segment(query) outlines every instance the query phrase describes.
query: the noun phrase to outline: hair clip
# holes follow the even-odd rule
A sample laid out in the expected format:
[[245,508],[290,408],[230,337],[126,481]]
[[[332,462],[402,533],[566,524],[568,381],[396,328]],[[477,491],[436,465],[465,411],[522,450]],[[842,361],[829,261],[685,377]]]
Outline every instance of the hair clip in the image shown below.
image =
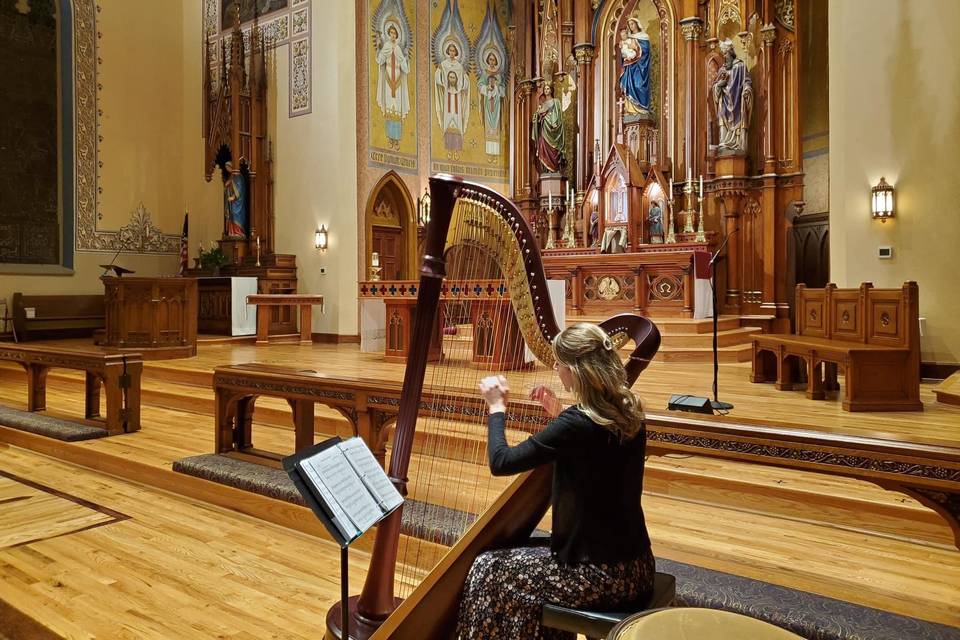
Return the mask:
[[604,348],[609,351],[612,351],[614,347],[613,344],[612,340],[608,337],[604,337],[603,344]]

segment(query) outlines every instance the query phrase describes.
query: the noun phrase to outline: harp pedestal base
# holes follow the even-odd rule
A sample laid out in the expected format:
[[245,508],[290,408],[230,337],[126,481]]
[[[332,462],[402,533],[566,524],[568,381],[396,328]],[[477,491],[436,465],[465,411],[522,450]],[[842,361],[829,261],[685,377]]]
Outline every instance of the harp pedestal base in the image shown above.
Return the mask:
[[[353,596],[348,599],[349,617],[349,627],[347,637],[342,632],[342,625],[341,602],[334,604],[328,612],[326,618],[326,632],[323,640],[367,640],[379,627],[382,622],[377,623],[359,618],[356,609],[359,596]],[[402,602],[402,598],[395,598],[395,605],[398,606]]]

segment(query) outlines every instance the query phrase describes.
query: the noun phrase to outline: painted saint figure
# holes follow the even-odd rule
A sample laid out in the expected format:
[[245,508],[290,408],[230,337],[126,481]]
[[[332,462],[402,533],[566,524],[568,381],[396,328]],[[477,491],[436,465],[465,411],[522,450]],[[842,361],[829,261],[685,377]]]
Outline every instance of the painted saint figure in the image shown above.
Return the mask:
[[651,204],[648,215],[649,233],[649,242],[656,244],[663,243],[664,240],[663,235],[664,234],[663,223],[662,209],[659,202],[655,201]]
[[379,48],[377,52],[377,64],[379,69],[377,91],[377,103],[383,114],[385,121],[387,138],[391,147],[398,148],[402,133],[402,122],[410,110],[410,103],[407,82],[407,77],[409,70],[409,61],[402,44],[400,27],[395,21],[386,22],[385,32],[379,40]]
[[752,81],[747,68],[743,61],[737,58],[732,41],[727,39],[719,47],[726,61],[719,71],[712,87],[712,92],[719,128],[719,140],[714,149],[723,153],[732,154],[747,153],[747,133],[753,105],[753,96]]
[[638,19],[630,17],[627,22],[628,28],[620,31],[621,39],[619,45],[623,68],[618,82],[625,97],[625,112],[631,114],[646,114],[651,110],[650,72],[651,66],[650,40],[648,35],[643,29]]
[[531,132],[531,138],[535,145],[535,152],[542,173],[559,173],[564,163],[563,152],[565,141],[560,100],[553,96],[553,87],[549,84],[545,84],[543,92],[543,100],[533,117]]
[[246,180],[242,174],[233,172],[233,166],[231,161],[226,161],[222,169],[222,176],[224,183],[224,201],[225,235],[230,238],[247,238],[247,203]]
[[490,156],[500,156],[500,149],[502,114],[502,105],[505,95],[505,89],[501,80],[501,66],[498,56],[494,51],[490,51],[486,57],[484,70],[478,83],[478,90],[481,96],[480,107],[484,127],[485,141],[485,153]]
[[435,76],[436,111],[441,130],[444,134],[444,147],[451,152],[460,152],[463,146],[463,136],[466,131],[469,115],[469,84],[463,64],[459,45],[449,40],[444,50],[446,56],[436,69]]

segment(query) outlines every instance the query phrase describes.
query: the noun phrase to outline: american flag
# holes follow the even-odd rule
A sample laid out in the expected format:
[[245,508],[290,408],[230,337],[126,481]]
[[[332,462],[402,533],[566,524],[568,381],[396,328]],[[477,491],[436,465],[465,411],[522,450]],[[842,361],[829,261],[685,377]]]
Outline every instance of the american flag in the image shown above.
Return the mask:
[[185,209],[185,213],[180,244],[180,262],[179,275],[185,275],[188,268],[188,213]]

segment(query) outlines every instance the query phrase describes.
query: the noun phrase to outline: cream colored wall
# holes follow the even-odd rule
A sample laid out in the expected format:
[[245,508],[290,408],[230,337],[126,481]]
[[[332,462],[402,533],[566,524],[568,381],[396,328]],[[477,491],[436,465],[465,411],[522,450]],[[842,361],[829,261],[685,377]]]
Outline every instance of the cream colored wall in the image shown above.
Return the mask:
[[[957,142],[960,138],[960,62],[956,52],[960,7],[956,0],[829,0],[830,59],[830,137],[831,277],[839,286],[855,286],[862,281],[871,281],[878,287],[899,287],[905,279],[919,282],[921,314],[927,319],[922,345],[922,360],[949,363],[960,363],[960,293],[954,261],[960,248],[960,209],[956,181],[960,170]],[[884,224],[870,219],[869,190],[883,176],[896,187],[896,218]],[[883,261],[876,258],[877,246],[893,245],[895,258]]]
[[[271,62],[272,82],[276,82],[276,112],[272,118],[275,131],[274,182],[276,226],[275,250],[279,252],[297,255],[299,292],[325,295],[325,313],[314,315],[314,332],[348,335],[358,335],[357,281],[358,277],[356,57],[355,46],[355,8],[353,2],[326,2],[319,0],[312,11],[312,113],[292,118],[288,117],[289,91],[289,45],[279,46]],[[324,253],[314,249],[314,230],[322,224],[329,230],[329,247]]]
[[[143,0],[110,0],[100,3],[96,28],[102,35],[97,41],[99,99],[100,119],[98,157],[102,163],[98,184],[102,190],[99,196],[99,229],[116,230],[128,223],[141,202],[150,214],[153,225],[165,233],[180,235],[185,204],[191,209],[191,224],[203,229],[200,212],[219,202],[219,191],[214,187],[212,193],[201,178],[202,148],[200,138],[200,5],[193,0],[174,3]],[[102,293],[99,264],[111,261],[113,253],[76,252],[73,274],[55,275],[0,275],[0,297],[10,299],[14,291],[39,294]],[[178,256],[123,253],[115,261],[146,276],[175,273],[178,265]],[[219,224],[219,211],[213,211],[214,221]]]

